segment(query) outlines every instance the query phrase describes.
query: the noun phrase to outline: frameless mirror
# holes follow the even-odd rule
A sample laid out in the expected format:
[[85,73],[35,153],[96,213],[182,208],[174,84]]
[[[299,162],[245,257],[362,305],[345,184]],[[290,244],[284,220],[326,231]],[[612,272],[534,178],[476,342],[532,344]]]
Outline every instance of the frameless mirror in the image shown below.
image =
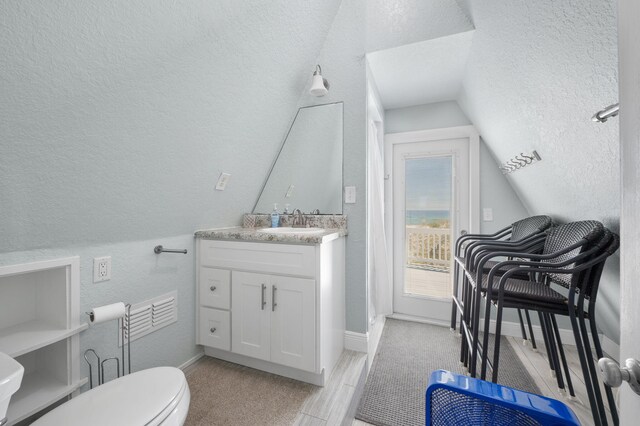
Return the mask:
[[273,209],[274,203],[278,203],[278,209],[281,214],[286,204],[290,204],[290,211],[297,208],[306,213],[319,209],[321,214],[342,214],[343,144],[343,102],[306,107],[299,109],[270,171],[252,213],[270,213]]

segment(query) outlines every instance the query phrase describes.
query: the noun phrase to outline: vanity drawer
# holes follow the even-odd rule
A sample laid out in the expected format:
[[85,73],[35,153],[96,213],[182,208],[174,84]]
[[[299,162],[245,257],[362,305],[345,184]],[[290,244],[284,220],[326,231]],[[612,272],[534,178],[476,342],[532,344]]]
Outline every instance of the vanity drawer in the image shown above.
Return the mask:
[[316,246],[283,244],[243,242],[212,240],[201,239],[200,244],[200,262],[202,266],[215,267],[222,267],[236,270],[253,271],[259,272],[314,277],[316,270]]
[[201,307],[199,318],[199,344],[206,346],[228,351],[231,349],[230,338],[230,312],[216,309]]
[[227,270],[216,269],[204,267],[200,267],[199,272],[199,301],[200,305],[215,308],[230,310],[230,288],[231,272]]

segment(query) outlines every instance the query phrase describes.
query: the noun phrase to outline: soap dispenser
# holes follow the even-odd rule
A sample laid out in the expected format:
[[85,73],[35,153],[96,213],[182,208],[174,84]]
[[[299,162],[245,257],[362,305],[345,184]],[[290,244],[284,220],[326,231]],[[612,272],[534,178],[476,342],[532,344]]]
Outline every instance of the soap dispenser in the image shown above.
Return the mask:
[[274,208],[271,214],[271,227],[274,228],[278,227],[279,226],[279,222],[280,216],[277,209],[277,203],[274,203]]

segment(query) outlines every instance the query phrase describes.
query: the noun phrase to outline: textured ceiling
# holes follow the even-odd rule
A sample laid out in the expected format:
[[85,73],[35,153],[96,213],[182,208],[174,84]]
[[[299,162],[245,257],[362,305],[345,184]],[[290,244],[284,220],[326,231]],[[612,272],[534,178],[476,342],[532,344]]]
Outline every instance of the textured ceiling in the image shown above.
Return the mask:
[[432,39],[470,30],[474,28],[468,16],[455,0],[367,0],[367,40],[366,47],[368,52],[386,49]]
[[462,86],[467,60],[472,43],[474,30],[374,52],[367,55],[368,61],[380,95],[381,100],[385,109],[389,109],[440,102],[456,99]]

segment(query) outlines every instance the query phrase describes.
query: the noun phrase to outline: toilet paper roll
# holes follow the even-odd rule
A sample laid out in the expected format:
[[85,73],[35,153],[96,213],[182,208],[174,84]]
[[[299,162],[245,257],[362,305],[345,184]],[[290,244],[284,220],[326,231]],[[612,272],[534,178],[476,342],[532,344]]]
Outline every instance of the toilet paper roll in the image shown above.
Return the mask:
[[90,319],[91,323],[95,324],[107,321],[124,317],[125,313],[125,304],[122,302],[111,304],[93,308],[90,314]]

